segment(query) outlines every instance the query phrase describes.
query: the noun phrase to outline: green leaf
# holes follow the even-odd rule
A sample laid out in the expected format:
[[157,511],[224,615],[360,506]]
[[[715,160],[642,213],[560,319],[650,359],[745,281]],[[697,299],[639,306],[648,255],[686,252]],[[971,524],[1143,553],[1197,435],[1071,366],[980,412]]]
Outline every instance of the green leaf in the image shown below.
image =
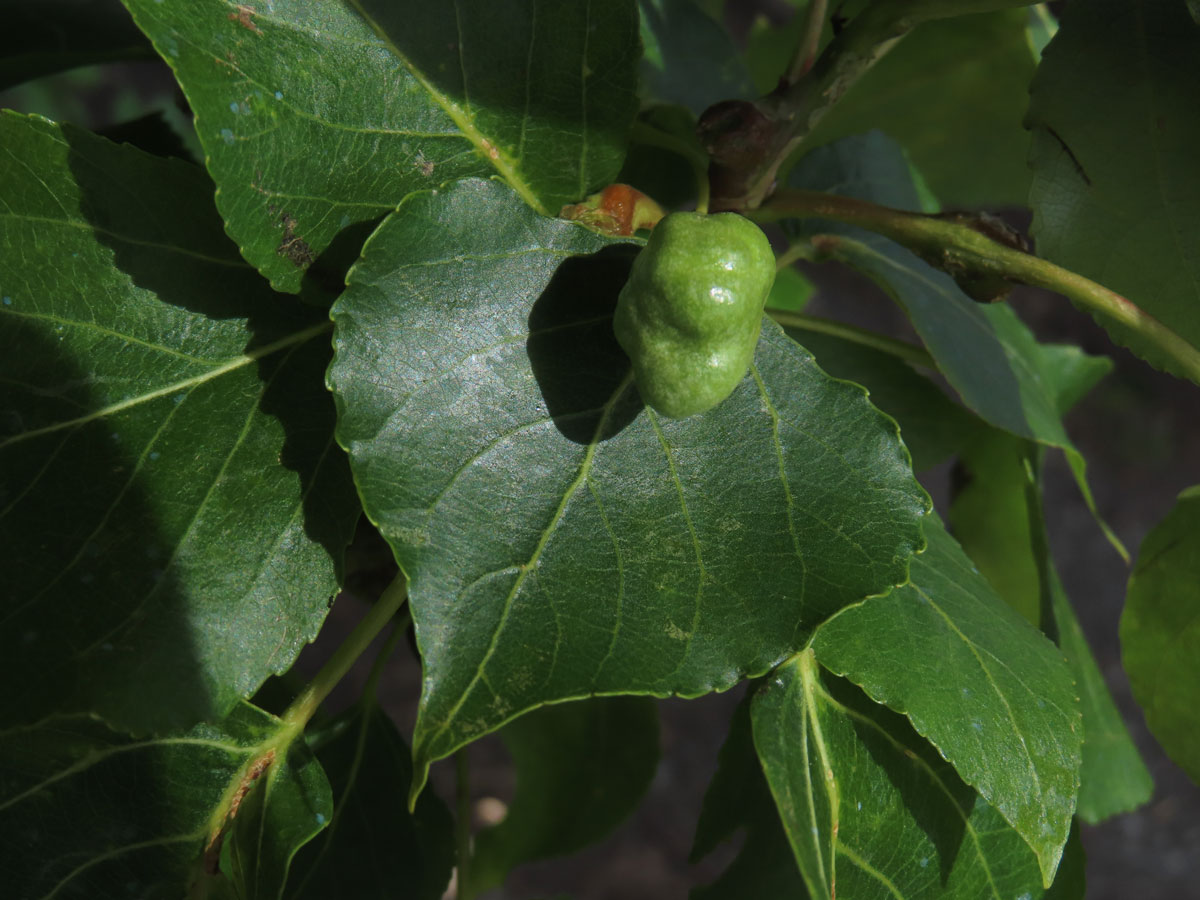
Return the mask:
[[641,34],[644,52],[641,68],[642,93],[656,102],[683,106],[698,116],[709,106],[721,100],[751,98],[755,94],[747,69],[728,32],[692,0],[638,0],[641,16]]
[[1043,597],[1042,568],[1046,561],[1034,549],[1028,493],[1040,490],[1039,461],[1036,445],[1000,430],[983,428],[963,450],[959,459],[958,486],[949,511],[949,521],[955,537],[976,567],[1003,600],[1036,627],[1052,629],[1047,597]]
[[535,209],[551,212],[609,182],[620,168],[627,132],[636,109],[637,10],[633,0],[564,4],[531,0],[502,4],[475,3],[460,19],[454,4],[385,0],[277,0],[267,8],[212,1],[188,4],[125,0],[137,22],[174,71],[194,111],[209,170],[219,188],[217,204],[243,254],[281,290],[298,291],[305,270],[343,227],[379,218],[409,193],[468,175],[500,174]]
[[911,561],[911,584],[843,611],[820,627],[811,644],[823,666],[861,686],[871,698],[907,715],[915,727],[1014,828],[1036,853],[1046,885],[1050,884],[1067,836],[1078,790],[1082,728],[1071,672],[1055,646],[999,598],[940,524],[932,519],[924,523],[929,548]]
[[[954,534],[974,563],[1006,602],[1056,639],[1073,672],[1083,719],[1083,740],[1077,810],[1080,819],[1093,824],[1147,802],[1154,785],[1125,727],[1061,583],[1050,556],[1041,507],[1041,455],[1030,443],[995,430],[982,433],[962,455],[963,470],[967,476],[950,509]],[[1097,368],[1083,363],[1082,353],[1059,354],[1060,358],[1077,362],[1073,389],[1070,376],[1056,385],[1060,393],[1079,393],[1079,385],[1092,380]]]
[[689,892],[690,900],[742,900],[747,897],[803,898],[808,894],[754,749],[750,718],[752,694],[748,694],[735,712],[719,756],[718,767],[704,798],[690,859],[694,863],[707,856],[722,842],[729,839],[739,830],[745,829],[745,839],[737,856],[716,881]]
[[1196,702],[1196,686],[1200,681],[1200,563],[1200,485],[1183,491],[1169,514],[1144,540],[1130,581],[1120,626],[1123,660],[1135,697],[1145,712],[1147,724],[1165,750],[1194,781],[1200,782],[1200,709]]
[[310,736],[309,743],[329,777],[334,803],[331,821],[321,836],[304,847],[295,861],[287,896],[296,900],[326,900],[340,896],[357,900],[392,900],[402,885],[405,900],[439,900],[446,888],[455,859],[453,824],[449,811],[433,792],[424,792],[412,814],[402,800],[409,792],[412,770],[410,751],[390,719],[373,704],[359,705]]
[[804,308],[815,293],[815,287],[809,279],[795,268],[790,267],[780,270],[777,274],[766,303],[768,309],[799,312]]
[[[1141,3],[1136,0],[1095,0],[1068,8],[1059,31],[1047,49],[1032,88],[1028,124],[1033,131],[1031,204],[1035,212],[1033,228],[1041,255],[1121,293],[1196,347],[1200,347],[1200,177],[1195,166],[1195,148],[1200,142],[1200,32],[1183,3]],[[1181,374],[1156,347],[1141,340],[1113,320],[1097,316],[1113,338],[1158,367]]]
[[538,217],[498,183],[473,180],[410,198],[369,242],[334,310],[336,356],[328,377],[339,404],[338,438],[348,450],[367,513],[392,546],[407,576],[426,682],[414,739],[418,787],[425,765],[537,705],[594,694],[627,693],[697,696],[764,672],[800,645],[814,626],[846,604],[904,581],[927,504],[891,421],[869,406],[862,389],[829,378],[769,321],[749,375],[728,400],[702,416],[667,422],[643,408],[612,332],[611,315],[634,250],[570,223]]
[[871,403],[897,420],[901,430],[901,437],[912,456],[914,470],[919,472],[943,462],[961,449],[973,433],[983,426],[978,419],[954,402],[929,379],[895,356],[848,340],[801,327],[788,330],[801,345],[814,354],[819,366],[833,376],[860,384],[868,390]]
[[1045,49],[1058,30],[1058,20],[1050,10],[1046,3],[1039,3],[1029,7],[1026,28],[1026,35],[1036,59],[1040,60]]
[[[1047,358],[1027,327],[1006,304],[979,304],[964,294],[952,278],[886,238],[848,226],[805,223],[807,232],[819,228],[839,237],[828,243],[833,254],[871,277],[902,306],[941,371],[968,408],[993,425],[1038,443],[1062,449],[1089,508],[1096,514],[1094,501],[1086,480],[1086,462],[1065,433],[1055,392],[1049,387],[1057,361]],[[810,153],[790,176],[796,186],[837,193],[903,209],[918,209],[918,194],[908,178],[903,156],[885,136],[874,133],[857,138],[848,138]],[[1124,556],[1128,555],[1116,536],[1097,518],[1113,546]]]
[[337,586],[336,570],[359,513],[345,460],[332,439],[334,411],[320,380],[329,355],[324,317],[270,291],[224,236],[202,171],[38,119],[0,114],[0,180],[4,198],[0,277],[0,409],[0,517],[6,587],[0,632],[0,677],[27,687],[3,695],[0,720],[30,721],[53,712],[97,712],[118,727],[140,733],[179,730],[199,719],[219,719],[270,674],[284,671],[320,627]]
[[1077,815],[1085,823],[1096,824],[1121,813],[1128,812],[1148,802],[1153,794],[1153,780],[1126,727],[1068,597],[1056,571],[1051,569],[1051,601],[1060,646],[1073,671],[1080,700],[1084,729]]
[[6,24],[0,34],[0,91],[22,82],[80,66],[104,62],[154,59],[153,49],[135,26],[119,0],[41,0],[31,3],[26,0],[0,0],[0,20]]
[[991,13],[953,17],[920,25],[872,68],[822,120],[805,144],[812,148],[878,127],[895,139],[929,181],[930,187],[944,205],[969,207],[1025,204],[1030,177],[1026,161],[1029,137],[1021,127],[1027,104],[1027,89],[1035,70],[1035,59],[1026,35],[1027,10],[1011,9]]
[[912,900],[1004,900],[1044,898],[1042,876],[1035,855],[998,812],[981,799],[903,718],[873,703],[855,687],[820,670],[809,651],[783,664],[754,696],[752,712],[754,742],[798,864],[813,899],[903,897]]
[[283,895],[293,858],[302,846],[312,840],[330,821],[333,811],[333,799],[330,785],[321,766],[303,745],[297,745],[279,762],[273,763],[262,778],[262,787],[250,791],[241,802],[226,840],[228,856],[228,876],[238,900],[279,900]]
[[[1147,802],[1153,789],[1151,778],[1122,720],[1058,576],[1049,550],[1041,504],[1042,455],[1030,443],[997,430],[981,431],[960,457],[965,478],[950,509],[950,519],[957,540],[1002,598],[1056,640],[1072,668],[1080,701],[1084,730],[1077,811],[1081,820],[1093,824]],[[1089,356],[1072,346],[1042,345],[1040,350],[1050,389],[1055,393],[1060,413],[1064,413],[1113,367],[1109,358]]]
[[[320,768],[304,745],[282,745],[268,753],[263,749],[278,741],[279,721],[243,702],[220,725],[199,725],[187,732],[143,741],[122,735],[85,716],[48,718],[34,726],[0,731],[0,841],[6,849],[5,884],[15,897],[55,896],[177,898],[187,895],[189,889],[229,882],[239,897],[280,897],[288,859],[299,841],[307,840],[332,813],[328,784]],[[252,871],[238,868],[215,877],[213,870],[223,843],[242,841],[261,836],[252,861],[259,880],[246,880]],[[214,843],[213,837],[232,810],[232,835]]]
[[543,707],[512,721],[500,733],[515,766],[516,796],[503,822],[477,834],[470,871],[472,895],[500,886],[511,869],[523,863],[574,852],[604,837],[632,813],[654,776],[659,756],[659,728],[655,702],[645,697],[602,698]]
[[630,148],[616,181],[630,185],[652,197],[666,209],[695,207],[701,187],[707,189],[708,156],[701,146],[696,135],[696,118],[689,110],[677,106],[657,105],[640,110],[630,135]]

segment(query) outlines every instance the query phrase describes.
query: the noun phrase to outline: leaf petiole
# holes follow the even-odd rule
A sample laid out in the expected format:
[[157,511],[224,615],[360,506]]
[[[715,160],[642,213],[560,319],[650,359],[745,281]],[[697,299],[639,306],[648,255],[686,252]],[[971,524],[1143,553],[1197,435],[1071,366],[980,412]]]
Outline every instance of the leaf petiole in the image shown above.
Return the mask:
[[805,330],[837,337],[896,357],[912,364],[936,370],[937,366],[931,354],[922,347],[908,342],[891,338],[872,331],[837,321],[795,312],[770,309],[768,313],[775,321],[786,328]]
[[375,638],[391,620],[407,599],[407,582],[402,574],[396,577],[351,633],[283,714],[280,739],[289,742],[300,734],[319,706]]

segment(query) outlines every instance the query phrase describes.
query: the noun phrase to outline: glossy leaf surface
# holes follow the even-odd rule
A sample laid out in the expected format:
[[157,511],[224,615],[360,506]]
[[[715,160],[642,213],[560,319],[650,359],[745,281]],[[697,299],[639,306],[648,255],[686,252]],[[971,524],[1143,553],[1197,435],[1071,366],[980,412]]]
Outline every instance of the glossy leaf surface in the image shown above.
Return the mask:
[[728,400],[703,415],[668,423],[642,407],[612,333],[611,316],[635,246],[619,245],[567,222],[539,218],[497,182],[470,181],[410,199],[375,235],[334,309],[336,354],[329,376],[340,408],[339,439],[348,450],[366,508],[406,570],[426,679],[414,744],[419,768],[536,705],[595,693],[703,694],[764,671],[799,646],[815,625],[845,605],[904,580],[926,505],[891,421],[869,406],[861,389],[829,378],[777,328],[766,322],[752,370]]
[[1200,710],[1195,701],[1196,684],[1200,682],[1200,537],[1200,488],[1194,487],[1183,492],[1171,512],[1144,540],[1129,584],[1125,610],[1120,624],[1123,661],[1135,696],[1145,712],[1147,723],[1166,751],[1195,781],[1200,782]]
[[229,243],[211,204],[211,184],[200,170],[37,119],[0,115],[0,184],[4,184],[0,349],[4,418],[0,435],[0,522],[5,588],[0,609],[0,674],[28,688],[6,693],[0,707],[3,719],[28,721],[56,712],[92,711],[133,732],[177,731],[200,719],[219,719],[272,673],[285,671],[322,624],[337,583],[336,570],[359,512],[345,460],[332,438],[333,408],[322,386],[329,327],[320,314],[272,293]]
[[846,610],[820,627],[811,645],[823,665],[863,687],[869,697],[906,715],[916,728],[1034,849],[1048,886],[1068,835],[1079,783],[1080,751],[1083,736],[1072,674],[1056,647],[999,598],[936,519],[925,524],[929,549],[912,560],[911,584]]
[[197,117],[197,127],[227,226],[248,260],[282,290],[298,291],[304,272],[343,227],[380,218],[409,193],[468,175],[500,174],[531,206],[551,213],[610,181],[619,169],[635,107],[638,14],[633,0],[565,4],[530,0],[515,4],[470,3],[460,12],[454,4],[383,0],[279,0],[266,6],[233,5],[213,0],[187,4],[126,0],[136,20],[174,70]]
[[[898,897],[937,900],[1004,900],[1046,897],[1037,860],[1027,845],[993,808],[981,799],[903,718],[872,702],[852,685],[821,670],[808,652],[777,669],[755,696],[752,709],[754,743],[810,896],[822,900],[838,897]],[[1056,896],[1082,898],[1082,884],[1056,886]]]
[[802,328],[789,329],[789,334],[814,355],[819,366],[831,375],[863,385],[868,390],[871,403],[896,419],[901,428],[901,437],[912,456],[914,470],[920,472],[948,459],[981,427],[980,421],[953,401],[929,379],[896,356],[838,337]]
[[[1083,721],[1083,740],[1077,813],[1084,822],[1095,823],[1149,801],[1154,784],[1123,722],[1059,577],[1050,551],[1041,505],[1042,454],[1030,443],[997,430],[985,430],[968,445],[961,458],[961,484],[950,510],[950,520],[956,539],[1002,598],[1057,641],[1073,672]],[[1064,413],[1112,366],[1107,359],[1087,356],[1074,347],[1042,346],[1053,375],[1050,384]]]
[[[1195,148],[1200,142],[1200,32],[1183,3],[1143,3],[1136,0],[1099,0],[1070,7],[1045,55],[1032,88],[1028,123],[1035,134],[1031,160],[1035,175],[1030,197],[1035,213],[1033,228],[1039,253],[1124,295],[1196,347],[1200,347],[1200,175],[1195,164]],[[1101,316],[1112,337],[1160,368],[1174,369],[1160,350]]]

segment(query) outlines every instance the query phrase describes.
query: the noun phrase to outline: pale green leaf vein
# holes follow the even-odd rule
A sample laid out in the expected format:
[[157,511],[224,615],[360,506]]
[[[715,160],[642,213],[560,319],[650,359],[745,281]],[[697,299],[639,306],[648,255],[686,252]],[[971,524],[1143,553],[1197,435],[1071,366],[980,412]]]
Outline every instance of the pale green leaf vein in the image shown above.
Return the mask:
[[72,428],[95,421],[174,393],[186,391],[249,365],[286,347],[306,341],[331,329],[331,323],[320,323],[234,358],[203,374],[175,382],[94,411],[86,415],[19,433],[0,442],[0,449],[36,437],[68,428]]

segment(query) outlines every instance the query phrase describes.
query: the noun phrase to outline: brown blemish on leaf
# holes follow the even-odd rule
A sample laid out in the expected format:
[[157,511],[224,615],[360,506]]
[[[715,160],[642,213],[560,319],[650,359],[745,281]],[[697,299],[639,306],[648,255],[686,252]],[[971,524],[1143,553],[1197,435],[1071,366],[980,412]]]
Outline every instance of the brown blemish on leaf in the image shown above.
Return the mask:
[[244,773],[230,801],[228,812],[218,829],[213,833],[204,851],[204,868],[210,875],[219,874],[219,860],[223,841],[243,801],[250,791],[275,760],[276,752],[273,748],[252,761]]
[[262,34],[262,32],[254,23],[252,17],[257,12],[252,7],[245,5],[238,5],[234,12],[229,13],[228,19],[232,21],[236,21],[238,24],[256,34]]
[[[283,238],[276,250],[277,254],[286,258],[298,268],[305,268],[313,263],[315,256],[310,245],[302,238],[296,234],[297,220],[291,215],[285,211],[280,214],[279,221],[284,230]],[[276,208],[272,205],[268,208],[273,214]]]
[[492,144],[487,139],[483,139],[481,143],[482,148],[490,159],[494,160],[498,160],[500,155],[499,150]]

